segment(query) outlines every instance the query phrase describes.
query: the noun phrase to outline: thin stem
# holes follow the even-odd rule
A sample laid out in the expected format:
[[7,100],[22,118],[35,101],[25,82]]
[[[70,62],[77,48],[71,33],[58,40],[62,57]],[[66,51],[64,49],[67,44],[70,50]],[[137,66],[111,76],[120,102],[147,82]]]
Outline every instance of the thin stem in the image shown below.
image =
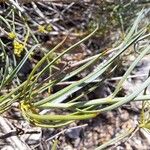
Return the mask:
[[[77,108],[77,107],[79,108],[88,107],[92,105],[95,106],[97,106],[105,104],[114,104],[120,101],[123,101],[127,98],[123,97],[117,97],[111,100],[108,100],[108,98],[103,98],[97,99],[86,101],[79,102],[65,103],[46,103],[42,105],[36,107],[41,108],[46,108],[44,109],[49,108]],[[134,101],[145,101],[150,100],[150,95],[141,95],[143,96],[139,96],[134,99]]]

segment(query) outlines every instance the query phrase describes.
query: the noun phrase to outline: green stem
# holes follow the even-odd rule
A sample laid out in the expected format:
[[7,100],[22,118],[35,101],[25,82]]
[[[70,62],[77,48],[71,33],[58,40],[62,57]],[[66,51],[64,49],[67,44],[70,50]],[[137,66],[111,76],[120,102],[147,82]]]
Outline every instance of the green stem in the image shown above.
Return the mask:
[[[50,108],[63,108],[61,109],[65,108],[63,109],[70,108],[82,108],[92,106],[90,105],[96,106],[106,104],[112,104],[116,103],[120,101],[123,101],[127,98],[123,97],[117,97],[115,98],[111,100],[110,100],[107,98],[103,98],[97,99],[86,101],[79,102],[65,103],[46,103],[42,105],[36,107],[41,108],[47,109]],[[134,99],[134,101],[143,101],[150,100],[150,95],[141,95],[143,96],[139,96]]]

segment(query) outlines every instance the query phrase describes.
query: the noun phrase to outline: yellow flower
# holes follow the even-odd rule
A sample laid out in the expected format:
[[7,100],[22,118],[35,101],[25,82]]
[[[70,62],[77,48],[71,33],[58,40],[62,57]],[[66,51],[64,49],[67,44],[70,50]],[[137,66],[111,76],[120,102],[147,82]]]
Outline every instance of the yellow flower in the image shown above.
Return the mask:
[[22,52],[24,48],[24,45],[16,41],[13,42],[14,50],[14,54],[18,56],[19,57],[20,57]]
[[43,33],[47,33],[46,28],[45,30],[45,26],[40,25],[39,27],[38,25],[38,32]]
[[14,32],[10,32],[9,34],[8,32],[8,37],[11,39],[15,39],[16,38],[16,34]]
[[46,28],[46,30],[50,32],[51,30],[52,32],[52,26],[49,24]]

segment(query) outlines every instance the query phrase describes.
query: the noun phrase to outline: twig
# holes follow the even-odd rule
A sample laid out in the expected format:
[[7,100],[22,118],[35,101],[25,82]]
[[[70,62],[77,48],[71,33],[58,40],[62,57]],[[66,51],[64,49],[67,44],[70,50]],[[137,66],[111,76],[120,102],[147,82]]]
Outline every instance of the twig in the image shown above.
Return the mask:
[[3,135],[3,138],[7,138],[5,139],[13,146],[15,150],[30,150],[30,147],[26,144],[21,141],[16,135],[16,132],[13,130],[11,129],[14,128],[12,125],[11,126],[7,119],[4,119],[4,118],[0,116],[0,126],[2,129],[5,135]]
[[15,6],[19,11],[23,13],[25,10],[21,7],[20,7],[19,3],[13,0],[9,0],[10,3],[14,5],[12,6]]
[[[138,75],[131,75],[127,77],[127,79],[134,78],[142,77],[146,77],[148,75],[146,74],[138,74],[140,75],[136,74]],[[60,82],[55,85],[69,85],[74,83],[77,81],[67,81],[65,82]],[[121,80],[122,79],[121,75],[120,77],[113,77],[109,79],[105,79],[108,81],[112,81]],[[96,83],[102,81],[100,80],[96,79],[98,80],[94,80],[91,82],[89,83]]]
[[12,136],[17,136],[25,134],[38,134],[41,132],[37,131],[25,131],[22,129],[17,127],[17,129],[15,130],[13,130],[7,133],[0,136],[0,139],[4,139],[8,138]]
[[44,16],[44,15],[34,2],[31,2],[34,9],[37,14],[48,24],[49,22],[46,16]]

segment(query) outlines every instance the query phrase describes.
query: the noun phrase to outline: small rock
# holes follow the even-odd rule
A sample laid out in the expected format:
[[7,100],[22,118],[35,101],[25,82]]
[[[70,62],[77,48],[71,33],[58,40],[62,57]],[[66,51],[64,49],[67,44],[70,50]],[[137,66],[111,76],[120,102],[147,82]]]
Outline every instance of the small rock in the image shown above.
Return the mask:
[[120,117],[121,121],[123,121],[124,122],[129,120],[129,113],[125,110],[121,110],[121,114]]
[[70,138],[71,139],[75,139],[80,138],[82,128],[75,128],[73,129],[68,129],[66,132],[66,136]]
[[115,116],[114,116],[113,112],[107,112],[106,114],[106,118],[110,124],[115,124],[116,120]]
[[75,148],[79,147],[80,141],[81,141],[80,138],[77,138],[74,142],[74,146]]
[[69,145],[68,145],[64,147],[64,150],[73,150],[73,148]]

